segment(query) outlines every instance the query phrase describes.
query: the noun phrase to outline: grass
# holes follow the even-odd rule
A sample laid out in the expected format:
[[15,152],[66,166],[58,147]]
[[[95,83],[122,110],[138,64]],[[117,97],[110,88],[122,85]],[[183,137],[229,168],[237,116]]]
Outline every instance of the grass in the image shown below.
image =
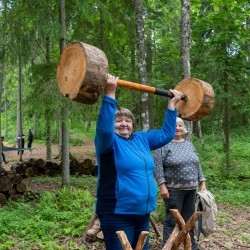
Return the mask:
[[[95,186],[94,179],[86,177],[77,178],[73,177],[72,180],[72,186],[69,188],[62,188],[54,192],[43,191],[39,197],[32,201],[22,200],[18,202],[10,202],[4,207],[0,209],[0,235],[2,236],[0,239],[0,249],[79,249],[75,239],[82,237],[84,231],[94,210],[94,203],[95,199],[89,190]],[[58,182],[59,178],[40,178],[34,178],[34,182],[47,183]]]

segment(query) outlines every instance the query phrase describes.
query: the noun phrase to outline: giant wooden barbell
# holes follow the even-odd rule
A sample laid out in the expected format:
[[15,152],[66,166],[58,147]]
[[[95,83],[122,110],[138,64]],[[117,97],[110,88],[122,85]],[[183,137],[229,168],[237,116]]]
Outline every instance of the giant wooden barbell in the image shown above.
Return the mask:
[[[65,96],[75,101],[86,104],[94,104],[102,93],[106,82],[106,78],[108,71],[108,61],[103,51],[95,47],[85,43],[79,42],[72,42],[65,47],[61,55],[57,70],[57,79],[60,92]],[[214,105],[214,92],[212,86],[208,83],[196,78],[189,77],[184,79],[176,85],[175,89],[179,90],[184,94],[183,98],[184,100],[178,103],[177,107],[179,111],[179,116],[186,120],[193,121],[201,120],[205,116],[211,111]],[[161,89],[146,85],[122,80],[118,80],[118,86],[121,87],[168,97],[172,97],[172,93],[168,90]]]

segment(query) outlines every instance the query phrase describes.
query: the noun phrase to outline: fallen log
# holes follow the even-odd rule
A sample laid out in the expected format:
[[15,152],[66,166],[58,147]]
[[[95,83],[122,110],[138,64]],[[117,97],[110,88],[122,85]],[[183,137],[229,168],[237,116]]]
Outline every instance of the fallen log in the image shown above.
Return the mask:
[[87,235],[88,229],[89,231],[92,227],[94,223],[94,222],[97,218],[97,214],[95,213],[93,213],[89,221],[87,228],[86,228],[84,233],[83,234],[83,242],[87,242],[85,241],[89,238],[87,238],[88,234]]
[[15,184],[20,184],[22,182],[23,178],[22,179],[21,175],[17,174],[16,173],[13,179],[12,177],[12,183]]
[[153,228],[157,236],[157,237],[161,237],[161,234],[155,221],[153,217],[151,215],[150,217],[150,221]]
[[10,178],[6,175],[2,175],[4,176],[0,176],[0,192],[5,193],[3,192],[8,192],[8,190],[12,187],[12,183]]
[[23,182],[21,183],[20,183],[13,187],[17,188],[16,189],[18,193],[23,194],[24,194],[24,193],[26,190],[26,186]]
[[21,176],[11,171],[10,172],[6,171],[4,174],[2,171],[0,178],[0,206],[3,206],[6,202],[8,200],[13,200],[15,201],[22,197],[23,197],[26,191],[26,185],[21,181],[23,180]]
[[4,206],[6,203],[6,196],[2,193],[0,193],[0,207]]
[[24,173],[26,177],[28,177],[29,178],[34,176],[35,175],[34,171],[32,167],[27,167],[29,168],[26,168]]

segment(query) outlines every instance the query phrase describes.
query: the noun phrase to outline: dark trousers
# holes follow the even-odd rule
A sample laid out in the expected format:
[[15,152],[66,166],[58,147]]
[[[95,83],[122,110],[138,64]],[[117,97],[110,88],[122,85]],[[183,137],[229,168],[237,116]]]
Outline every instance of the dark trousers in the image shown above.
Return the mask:
[[[177,222],[176,221],[169,209],[178,209],[178,210],[186,223],[195,211],[196,190],[176,190],[178,191],[169,190],[169,197],[170,198],[165,201],[166,211],[166,218],[164,223],[163,232],[163,245],[164,245],[171,234]],[[199,249],[197,245],[196,241],[194,237],[194,232],[192,228],[189,233],[191,238],[192,248],[192,250],[197,250]]]
[[6,159],[4,153],[2,151],[2,158],[4,162],[5,163],[6,163]]
[[[19,148],[18,152],[18,156],[20,154],[21,150]],[[24,154],[24,150],[22,150],[22,154]]]
[[[122,250],[123,248],[119,239],[115,231],[124,231],[132,248],[135,249],[137,242],[142,231],[149,231],[150,216],[149,214],[145,215],[122,215],[108,214],[103,215],[98,215],[101,224],[101,228],[104,235],[105,244],[106,246],[106,250]],[[149,237],[147,240],[142,250],[148,250],[149,246]]]

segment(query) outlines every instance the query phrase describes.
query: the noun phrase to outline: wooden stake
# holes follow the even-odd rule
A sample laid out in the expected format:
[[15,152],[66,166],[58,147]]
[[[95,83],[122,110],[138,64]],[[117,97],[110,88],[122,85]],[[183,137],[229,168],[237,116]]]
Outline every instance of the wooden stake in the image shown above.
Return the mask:
[[142,231],[138,240],[135,250],[139,250],[143,249],[144,246],[148,236],[149,232],[145,231]]
[[179,232],[179,227],[177,223],[176,225],[170,236],[162,249],[163,250],[171,250],[175,240]]
[[195,224],[197,220],[203,213],[204,212],[195,212],[187,222],[184,227],[177,236],[172,248],[172,250],[177,250],[183,241],[184,239],[191,229]]
[[[177,221],[179,228],[180,231],[184,229],[185,223],[185,222],[180,213],[177,209],[170,209],[171,212]],[[186,237],[185,235],[184,244],[184,249],[187,250],[191,250],[191,239],[189,233],[187,233]]]
[[133,250],[130,244],[124,231],[117,231],[116,233],[119,238],[121,243],[124,250]]
[[150,216],[150,221],[153,228],[155,232],[158,237],[161,237],[161,234],[155,221],[153,218],[153,217]]
[[203,213],[204,212],[195,212],[187,222],[186,225],[181,215],[177,209],[170,209],[171,212],[176,219],[177,223],[173,231],[168,240],[165,244],[162,250],[177,250],[179,247],[183,242],[184,240],[184,249],[187,250],[191,250],[191,241],[190,237],[189,232],[191,229],[195,224],[197,220]]

